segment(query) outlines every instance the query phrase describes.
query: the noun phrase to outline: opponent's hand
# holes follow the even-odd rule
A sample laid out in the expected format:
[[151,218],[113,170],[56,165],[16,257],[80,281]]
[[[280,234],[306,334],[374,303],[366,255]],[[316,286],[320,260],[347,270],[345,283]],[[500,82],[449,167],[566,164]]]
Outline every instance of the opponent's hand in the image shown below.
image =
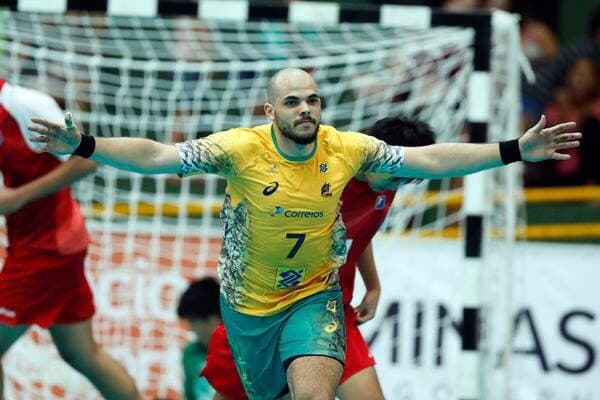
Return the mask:
[[527,131],[519,140],[519,145],[521,156],[524,161],[534,162],[551,159],[558,160],[569,160],[571,155],[562,153],[559,151],[561,150],[578,147],[582,136],[580,132],[567,132],[573,130],[576,126],[575,122],[568,122],[545,128],[546,119],[543,114],[537,124]]
[[374,318],[375,316],[380,296],[380,290],[374,289],[366,292],[360,304],[354,310],[356,314],[358,324],[361,324],[370,320]]
[[22,208],[24,204],[23,197],[18,194],[17,190],[10,188],[5,187],[0,190],[0,215],[10,214],[16,212]]
[[29,137],[31,141],[44,144],[37,150],[40,152],[49,152],[60,155],[67,154],[71,154],[79,145],[81,141],[81,134],[77,126],[73,124],[72,118],[70,113],[66,113],[64,124],[41,118],[32,118],[30,122],[34,123],[28,127],[29,130],[37,133],[39,135]]

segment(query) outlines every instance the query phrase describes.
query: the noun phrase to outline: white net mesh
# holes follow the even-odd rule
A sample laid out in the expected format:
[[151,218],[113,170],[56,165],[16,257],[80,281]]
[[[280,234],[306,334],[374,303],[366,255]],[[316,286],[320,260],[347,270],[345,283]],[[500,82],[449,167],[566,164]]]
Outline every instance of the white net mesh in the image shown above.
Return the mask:
[[[265,123],[262,108],[268,76],[283,67],[298,66],[313,73],[325,102],[323,122],[345,130],[362,130],[380,118],[401,113],[419,117],[433,125],[438,141],[459,141],[467,112],[466,87],[473,67],[472,30],[441,28],[417,31],[366,24],[345,24],[326,26],[260,22],[214,22],[185,18],[116,18],[85,15],[43,15],[3,11],[0,15],[4,28],[0,33],[0,74],[15,84],[37,88],[52,95],[74,114],[74,118],[88,133],[101,136],[143,136],[163,142],[175,142],[234,127]],[[88,276],[93,286],[98,310],[94,320],[96,338],[108,351],[123,362],[148,397],[170,398],[181,391],[179,352],[188,335],[175,318],[176,301],[188,280],[214,271],[220,242],[220,225],[216,217],[225,187],[223,180],[210,176],[182,180],[167,176],[145,177],[104,167],[93,176],[77,184],[76,192],[93,238],[88,265]],[[94,398],[94,390],[60,361],[45,332],[34,330],[8,353],[4,361],[8,399],[44,399],[52,396],[65,399]],[[443,181],[433,198],[427,194],[427,185],[410,186],[398,198],[387,227],[394,231],[456,237],[459,203],[451,200],[460,194],[460,181]],[[31,346],[41,350],[32,358]]]
[[[512,392],[513,360],[510,356],[513,321],[515,314],[518,274],[512,267],[514,262],[512,258],[517,233],[526,223],[524,215],[524,198],[521,168],[522,164],[515,164],[490,173],[490,184],[488,222],[486,241],[487,259],[481,281],[482,303],[484,307],[481,380],[482,384],[482,400],[500,400],[516,398]],[[517,137],[521,131],[520,108],[520,66],[518,60],[520,52],[520,39],[517,16],[495,11],[493,15],[493,28],[491,62],[492,101],[491,106],[492,111],[489,126],[489,141],[499,141]]]

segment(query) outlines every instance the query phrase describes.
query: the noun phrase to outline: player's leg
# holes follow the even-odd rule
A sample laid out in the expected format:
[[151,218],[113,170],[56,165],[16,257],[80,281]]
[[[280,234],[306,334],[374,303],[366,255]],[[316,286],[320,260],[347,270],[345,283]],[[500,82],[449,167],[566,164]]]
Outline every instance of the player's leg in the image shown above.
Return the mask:
[[51,326],[49,330],[60,355],[69,365],[88,378],[92,383],[106,399],[117,400],[127,400],[142,399],[132,378],[122,366],[105,352],[95,341],[93,337],[91,319],[83,322]]
[[[229,306],[225,298],[221,294],[221,314],[226,330],[226,337],[234,359],[237,372],[248,398],[253,399],[275,399],[287,391],[287,380],[280,353],[278,349],[280,328],[287,317],[287,311],[268,316],[256,316],[240,313]],[[217,371],[210,371],[211,357],[210,350],[207,359],[207,365],[203,373],[218,391],[222,390],[218,381],[209,378]]]
[[237,370],[230,347],[228,343],[227,334],[223,322],[214,329],[209,342],[205,364],[200,375],[208,380],[209,384],[214,388],[217,394],[213,400],[248,400],[247,396]]
[[375,361],[369,350],[367,343],[359,329],[355,312],[351,306],[345,305],[346,339],[346,361],[344,370],[337,393],[337,396],[342,400],[382,400],[385,398],[374,367]]
[[338,388],[337,395],[341,400],[383,400],[384,396],[374,367],[371,366],[355,374],[342,383]]
[[343,370],[343,364],[345,357],[345,327],[341,293],[338,289],[332,289],[314,295],[302,300],[293,306],[289,317],[281,333],[280,351],[285,362],[289,389],[293,399],[318,399],[329,400],[334,398]]
[[14,343],[17,340],[28,330],[28,326],[24,325],[11,326],[4,324],[0,323],[0,400],[4,400],[4,390],[3,381],[4,379],[2,367],[2,362],[4,355],[10,348]]
[[330,400],[334,399],[338,383],[343,371],[343,366],[338,360],[324,356],[303,356],[295,359],[291,362],[287,370],[288,383],[291,395],[294,400]]

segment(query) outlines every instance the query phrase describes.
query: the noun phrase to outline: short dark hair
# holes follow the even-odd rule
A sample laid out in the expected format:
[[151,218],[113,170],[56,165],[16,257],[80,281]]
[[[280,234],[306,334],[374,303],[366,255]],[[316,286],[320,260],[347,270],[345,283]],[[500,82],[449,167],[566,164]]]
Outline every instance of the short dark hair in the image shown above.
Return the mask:
[[365,133],[383,141],[390,145],[397,146],[406,146],[411,147],[431,145],[435,143],[435,136],[430,126],[426,123],[417,119],[400,116],[395,117],[390,117],[381,119],[375,122],[371,127],[367,129]]
[[191,319],[205,319],[212,315],[221,317],[219,302],[219,284],[215,278],[207,277],[202,279],[192,282],[185,291],[181,295],[177,309],[177,313],[180,318]]

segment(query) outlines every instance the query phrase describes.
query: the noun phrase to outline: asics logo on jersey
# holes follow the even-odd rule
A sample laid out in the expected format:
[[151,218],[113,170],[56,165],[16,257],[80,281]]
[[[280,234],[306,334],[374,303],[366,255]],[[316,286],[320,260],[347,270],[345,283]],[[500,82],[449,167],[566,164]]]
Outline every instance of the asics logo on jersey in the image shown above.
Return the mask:
[[286,270],[282,271],[278,270],[278,277],[281,278],[277,281],[276,288],[289,288],[294,287],[301,283],[304,275],[304,269],[300,269],[296,270],[292,269],[290,270]]
[[273,194],[278,188],[279,187],[279,183],[275,181],[274,182],[270,182],[269,185],[264,188],[263,192],[262,192],[264,196],[269,196]]

